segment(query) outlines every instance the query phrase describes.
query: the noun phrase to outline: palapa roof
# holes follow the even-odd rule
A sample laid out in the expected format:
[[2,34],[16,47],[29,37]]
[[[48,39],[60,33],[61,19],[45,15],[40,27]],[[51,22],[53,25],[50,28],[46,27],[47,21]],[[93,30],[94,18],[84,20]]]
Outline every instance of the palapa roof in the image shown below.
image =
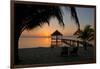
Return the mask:
[[51,36],[60,35],[62,36],[64,34],[61,33],[57,30],[51,34]]

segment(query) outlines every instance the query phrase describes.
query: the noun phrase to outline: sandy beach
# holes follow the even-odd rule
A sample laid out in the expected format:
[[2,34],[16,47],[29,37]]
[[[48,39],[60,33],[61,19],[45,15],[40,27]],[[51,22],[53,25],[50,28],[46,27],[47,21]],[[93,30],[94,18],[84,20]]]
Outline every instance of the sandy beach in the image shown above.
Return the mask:
[[92,58],[95,57],[93,53],[94,53],[93,49],[95,49],[93,47],[89,47],[88,46],[87,51],[84,51],[83,47],[79,47],[78,54],[77,56],[72,56],[71,57],[70,52],[72,49],[71,47],[68,48],[69,54],[68,56],[61,56],[62,47],[61,49],[61,47],[51,48],[37,47],[39,48],[23,48],[18,50],[19,52],[19,57],[20,61],[18,65],[23,65],[32,64],[36,65],[34,64],[50,64],[55,63],[53,64],[62,63],[66,63],[64,64],[70,63],[68,64],[73,63],[78,63],[76,62],[85,63],[93,62],[94,59]]

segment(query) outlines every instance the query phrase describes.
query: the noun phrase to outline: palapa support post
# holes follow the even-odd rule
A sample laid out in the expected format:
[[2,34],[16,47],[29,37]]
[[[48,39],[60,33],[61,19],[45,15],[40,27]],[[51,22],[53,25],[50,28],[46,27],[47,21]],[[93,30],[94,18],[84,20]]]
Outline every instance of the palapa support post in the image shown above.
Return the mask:
[[62,35],[57,29],[55,32],[51,34],[51,48],[58,47],[60,44],[61,46],[62,40],[63,33]]

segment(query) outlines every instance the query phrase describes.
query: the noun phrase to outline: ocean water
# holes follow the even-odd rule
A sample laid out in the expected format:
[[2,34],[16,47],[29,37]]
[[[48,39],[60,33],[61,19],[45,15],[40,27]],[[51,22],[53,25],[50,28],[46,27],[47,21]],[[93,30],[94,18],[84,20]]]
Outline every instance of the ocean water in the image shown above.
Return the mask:
[[[51,37],[26,37],[28,38],[24,37],[22,38],[20,38],[19,41],[19,48],[28,48],[41,47],[51,47],[51,43],[52,41]],[[78,39],[74,36],[63,36],[62,39],[68,39],[77,40],[81,40],[79,39]],[[60,41],[57,43],[61,45],[61,41]],[[90,43],[94,44],[94,41],[90,42]],[[54,40],[53,44],[56,44]],[[63,42],[62,45],[65,45]],[[81,46],[81,45],[80,44],[80,46]]]

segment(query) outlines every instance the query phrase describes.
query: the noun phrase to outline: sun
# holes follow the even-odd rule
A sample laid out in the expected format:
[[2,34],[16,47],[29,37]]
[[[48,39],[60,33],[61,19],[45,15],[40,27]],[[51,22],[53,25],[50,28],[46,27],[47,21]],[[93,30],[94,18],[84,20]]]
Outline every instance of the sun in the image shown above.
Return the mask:
[[50,36],[50,33],[48,31],[44,31],[46,32],[43,32],[43,36]]

